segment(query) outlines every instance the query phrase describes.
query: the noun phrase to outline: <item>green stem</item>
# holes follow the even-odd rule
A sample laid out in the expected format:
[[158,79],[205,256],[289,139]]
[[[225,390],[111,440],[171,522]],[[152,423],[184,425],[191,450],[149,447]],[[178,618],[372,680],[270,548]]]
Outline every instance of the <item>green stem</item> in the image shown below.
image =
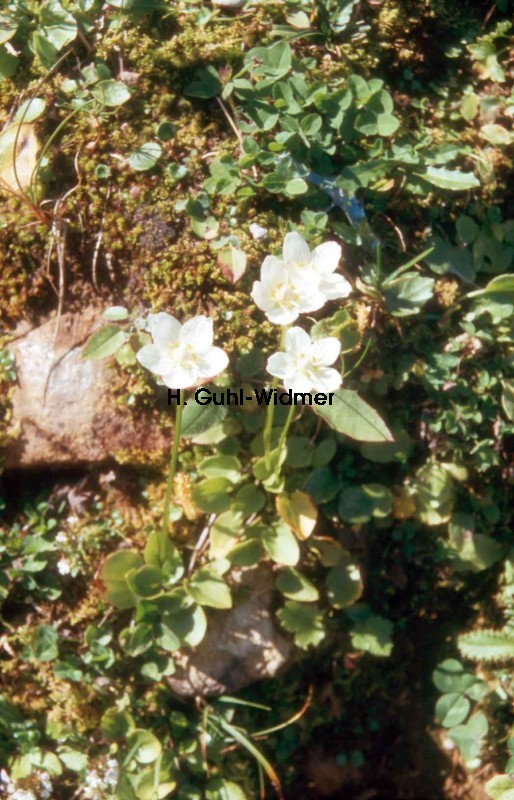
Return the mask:
[[[275,408],[273,401],[273,393],[277,388],[279,379],[274,376],[272,383],[272,387],[270,403],[267,408],[265,424],[263,434],[264,454],[267,458],[269,454],[271,446],[271,437]],[[288,326],[282,326],[280,343],[279,346],[279,351],[283,351],[285,344],[285,338]]]
[[276,479],[279,477],[281,467],[280,462],[280,455],[284,446],[289,429],[293,419],[295,410],[295,406],[293,402],[291,402],[291,406],[288,413],[283,429],[281,433],[277,448],[279,454],[277,460],[277,464],[275,472]]
[[273,403],[273,394],[278,385],[278,378],[274,376],[271,387],[271,398],[270,403],[267,408],[265,424],[263,435],[264,453],[266,457],[269,455],[271,443],[271,435],[273,423],[275,407]]
[[184,405],[182,401],[182,394],[179,394],[179,401],[177,405],[173,443],[172,447],[168,474],[166,491],[163,515],[162,530],[163,537],[167,537],[168,533],[169,517],[173,480],[175,476],[178,459],[178,455],[180,439],[182,416]]

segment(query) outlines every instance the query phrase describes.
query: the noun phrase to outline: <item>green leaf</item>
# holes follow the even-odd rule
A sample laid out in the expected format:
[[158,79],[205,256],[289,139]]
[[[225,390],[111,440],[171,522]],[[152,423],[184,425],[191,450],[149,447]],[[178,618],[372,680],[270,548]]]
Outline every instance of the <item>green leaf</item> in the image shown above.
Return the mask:
[[86,754],[70,748],[59,750],[58,756],[60,760],[68,770],[79,772],[87,769],[88,762],[88,758]]
[[292,62],[292,51],[290,46],[286,41],[281,41],[271,45],[253,48],[245,55],[245,65],[252,70],[254,75],[263,75],[278,79],[284,76],[290,70]]
[[458,647],[463,656],[478,661],[502,661],[514,659],[514,632],[489,630],[481,630],[471,632],[458,637]]
[[311,471],[304,485],[305,489],[316,503],[321,504],[328,502],[338,495],[340,487],[340,478],[327,466],[325,466]]
[[109,739],[124,739],[130,731],[135,728],[134,720],[131,714],[127,711],[120,711],[115,705],[106,710],[102,717],[101,724],[101,730],[103,735]]
[[30,660],[42,662],[47,662],[55,660],[59,656],[58,646],[59,636],[57,630],[51,626],[42,624],[38,626],[33,634],[29,648],[30,654]]
[[463,665],[455,659],[447,659],[437,666],[433,673],[433,681],[438,690],[444,693],[463,693],[480,680],[473,674],[465,671]]
[[331,406],[317,406],[313,409],[335,430],[357,441],[376,442],[393,441],[393,436],[377,412],[353,390],[342,389],[335,393]]
[[110,306],[103,312],[103,316],[109,321],[122,321],[128,318],[129,313],[125,307],[121,306]]
[[164,120],[157,126],[156,133],[158,137],[161,141],[169,141],[173,139],[177,132],[177,127],[173,123],[168,120]]
[[108,325],[93,334],[86,343],[82,351],[82,359],[99,360],[114,355],[128,339],[127,334],[114,325]]
[[252,566],[256,564],[261,560],[263,551],[260,542],[254,538],[247,541],[244,541],[232,548],[226,557],[233,565],[242,567],[247,566]]
[[209,241],[217,237],[219,230],[219,222],[211,215],[204,219],[195,217],[191,218],[191,229],[198,237]]
[[277,579],[276,584],[277,589],[287,598],[301,602],[312,602],[319,599],[319,593],[316,587],[300,572],[291,567],[282,571]]
[[217,455],[208,457],[202,460],[198,465],[198,469],[200,473],[209,477],[223,477],[227,479],[232,483],[237,484],[241,479],[241,473],[242,467],[240,461],[236,456],[228,455]]
[[129,587],[126,580],[126,575],[130,570],[137,569],[142,565],[142,560],[140,554],[134,550],[120,550],[108,556],[101,570],[100,577],[105,587],[105,591],[104,596],[106,600],[119,608],[124,609],[133,607],[136,603],[136,597]]
[[20,20],[17,15],[10,15],[0,12],[0,45],[2,45],[9,41],[16,34]]
[[488,568],[502,557],[505,548],[490,537],[482,534],[475,534],[474,529],[474,521],[472,517],[466,514],[458,513],[452,516],[449,526],[449,542],[452,549],[451,554],[453,568],[457,570],[468,570],[479,571]]
[[124,764],[128,764],[134,757],[140,764],[149,764],[154,762],[158,759],[162,752],[162,746],[158,739],[149,731],[142,729],[136,729],[127,737],[127,753],[124,759]]
[[384,295],[386,307],[394,316],[403,317],[418,313],[423,305],[433,297],[434,279],[421,276],[414,272],[410,272],[403,275],[399,278],[389,283],[388,287]]
[[169,537],[160,531],[154,531],[148,537],[144,552],[144,557],[145,563],[154,567],[160,568],[167,583],[172,583],[178,581],[182,576],[184,572],[184,568],[180,552]]
[[4,45],[0,45],[0,81],[10,78],[16,71],[18,64],[18,57],[9,52]]
[[299,195],[304,194],[308,191],[308,185],[306,181],[301,178],[293,178],[286,183],[284,190],[286,194],[292,197]]
[[450,170],[446,168],[428,167],[424,173],[414,173],[438,188],[454,191],[463,191],[479,187],[481,183],[474,174],[469,172],[462,172],[458,170]]
[[44,36],[38,29],[32,34],[31,41],[31,48],[41,62],[42,65],[48,69],[52,68],[58,59],[58,51],[46,36]]
[[480,756],[483,739],[488,731],[488,723],[485,715],[479,712],[473,715],[465,725],[459,725],[453,728],[449,732],[449,736],[460,750],[463,757],[466,762],[472,762]]
[[470,244],[474,241],[480,230],[478,226],[472,218],[466,215],[460,215],[456,221],[456,225],[457,233],[461,241],[465,244]]
[[43,98],[34,97],[22,103],[16,112],[13,122],[26,123],[32,122],[41,117],[45,110],[47,103]]
[[225,478],[219,477],[207,478],[195,485],[192,490],[192,497],[195,504],[203,511],[210,514],[213,513],[218,514],[229,509],[231,500],[229,494],[233,488],[233,484]]
[[377,128],[379,136],[390,136],[396,132],[400,124],[399,119],[393,115],[389,113],[380,113],[377,118]]
[[461,115],[466,121],[470,121],[475,118],[478,113],[479,109],[479,98],[476,94],[472,93],[464,96],[461,103],[460,110]]
[[313,646],[317,646],[321,642],[325,636],[324,619],[324,613],[316,606],[308,605],[294,601],[287,601],[282,609],[278,610],[277,615],[283,627],[289,632],[293,634],[296,645],[303,649]]
[[342,562],[330,569],[326,578],[327,595],[330,603],[333,607],[339,609],[346,608],[354,604],[362,594],[363,586],[359,567],[349,559],[345,558]]
[[454,693],[444,694],[437,702],[435,711],[437,720],[443,727],[450,728],[460,724],[468,715],[471,705],[469,699],[460,693]]
[[226,406],[217,406],[213,404],[202,406],[194,402],[189,401],[183,411],[181,433],[181,438],[192,438],[202,434],[222,422],[227,415],[227,410]]
[[243,530],[243,518],[241,514],[236,512],[232,509],[221,514],[215,521],[210,532],[210,552],[214,558],[224,558],[233,548],[238,542],[238,538]]
[[367,606],[359,604],[346,612],[354,622],[353,629],[351,635],[352,644],[356,649],[365,651],[375,655],[384,657],[390,655],[392,650],[393,645],[391,636],[393,629],[393,623],[386,619],[378,615],[371,613]]
[[247,264],[247,259],[246,252],[231,245],[218,253],[218,264],[223,275],[234,285],[245,273]]
[[218,609],[228,609],[232,607],[232,599],[229,587],[224,581],[207,569],[199,571],[191,578],[186,587],[187,591],[191,596],[199,605],[203,605]]
[[185,86],[184,90],[184,94],[188,96],[203,99],[209,99],[214,97],[220,93],[222,88],[217,71],[211,66],[196,71],[195,75],[195,79]]
[[136,149],[130,156],[128,160],[131,167],[137,171],[147,171],[154,168],[158,160],[162,154],[162,148],[160,144],[156,142],[147,142]]
[[509,775],[505,774],[503,775],[496,775],[485,783],[485,790],[492,800],[514,800],[514,781]]
[[153,654],[151,660],[146,660],[141,668],[140,672],[142,676],[154,682],[162,681],[163,678],[174,674],[175,670],[175,665],[173,660],[171,657],[155,654]]
[[288,566],[293,566],[297,564],[300,556],[300,551],[297,539],[289,527],[283,521],[279,521],[270,526],[253,526],[248,529],[248,535],[258,536],[270,558],[276,563]]
[[122,630],[119,635],[119,642],[122,649],[128,656],[135,657],[141,655],[151,648],[154,642],[154,626],[148,623],[142,622]]
[[514,422],[514,380],[503,379],[502,382],[503,391],[502,389],[501,401],[502,407],[509,421]]
[[48,0],[40,6],[39,15],[40,22],[38,30],[45,39],[50,42],[57,52],[75,40],[77,33],[77,24],[75,19],[72,14],[65,9],[58,0]]
[[416,474],[415,493],[416,515],[423,524],[431,526],[439,525],[449,520],[452,514],[455,493],[453,480],[448,471],[438,464],[430,462],[419,469]]
[[225,780],[217,777],[209,781],[206,790],[206,800],[248,800],[247,794],[243,791],[241,787],[229,780]]
[[[286,464],[295,468],[301,468],[310,466],[312,462],[315,446],[313,442],[306,437],[298,436],[291,436],[286,439],[287,454],[285,461]],[[316,464],[316,466],[322,466],[322,464]]]
[[232,511],[239,513],[245,518],[262,510],[265,504],[266,500],[264,493],[257,487],[253,484],[244,484],[237,492],[234,500],[232,504]]
[[488,142],[496,146],[509,145],[513,140],[513,134],[500,124],[486,124],[481,127],[480,132],[481,136]]
[[124,82],[109,79],[98,82],[92,89],[91,93],[103,106],[114,107],[120,106],[130,99],[131,93]]
[[342,490],[339,500],[338,509],[339,515],[343,521],[353,524],[361,524],[370,520],[373,512],[373,502],[370,496],[364,491],[362,487],[352,486]]
[[181,642],[192,647],[198,646],[204,637],[207,629],[207,619],[202,606],[195,603],[188,607],[184,608],[172,615],[174,619],[170,620],[171,614],[166,617],[167,622],[179,638]]
[[136,596],[143,598],[150,598],[159,594],[162,590],[163,574],[161,570],[158,566],[145,565],[137,569],[130,570],[126,575],[126,581],[129,588]]

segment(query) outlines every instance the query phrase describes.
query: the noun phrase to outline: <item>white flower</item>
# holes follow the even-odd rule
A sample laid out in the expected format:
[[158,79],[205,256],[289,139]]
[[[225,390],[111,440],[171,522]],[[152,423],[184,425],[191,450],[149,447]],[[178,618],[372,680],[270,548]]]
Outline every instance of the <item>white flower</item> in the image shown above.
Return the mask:
[[29,790],[20,789],[16,789],[11,795],[11,800],[37,800],[33,792]]
[[66,533],[62,531],[61,531],[57,533],[56,538],[56,542],[63,544],[67,542],[68,538]]
[[115,787],[118,781],[119,775],[119,767],[118,762],[114,759],[108,759],[106,763],[106,770],[104,774],[104,779],[105,783],[113,787]]
[[94,769],[87,772],[85,778],[85,787],[83,790],[83,797],[89,800],[100,800],[101,793],[97,790],[101,790],[105,788],[104,782],[98,772]]
[[73,525],[77,523],[78,521],[78,517],[74,515],[71,515],[66,518],[66,522],[70,525]]
[[58,572],[62,575],[66,575],[70,573],[70,564],[68,560],[64,557],[63,557],[58,561],[57,566],[57,568]]
[[340,343],[335,337],[328,337],[312,341],[309,335],[299,327],[293,327],[287,331],[285,341],[285,352],[274,353],[268,360],[267,369],[270,374],[282,379],[287,390],[306,393],[312,390],[325,393],[334,392],[341,386],[342,380],[341,376],[337,370],[330,367],[340,354]]
[[347,297],[353,288],[343,276],[334,274],[341,258],[341,246],[335,242],[326,242],[318,246],[311,252],[306,242],[300,234],[296,232],[286,234],[283,246],[283,256],[284,262],[293,279],[299,279],[312,284],[317,283],[318,289],[324,296],[325,300],[332,300]]
[[249,230],[254,240],[261,240],[266,238],[268,233],[268,229],[263,227],[256,223],[251,223],[249,226]]
[[318,310],[329,300],[347,297],[351,291],[351,286],[343,276],[335,274],[341,255],[341,247],[335,242],[327,242],[320,245],[311,252],[306,242],[299,233],[293,232],[286,235],[283,245],[283,259],[268,255],[262,264],[260,280],[254,283],[251,295],[258,307],[265,312],[270,321],[277,324],[286,325],[296,320],[299,314]]
[[38,772],[38,776],[40,783],[40,796],[41,800],[49,800],[52,796],[52,783],[49,774],[46,772]]
[[201,315],[182,324],[172,316],[163,311],[148,316],[147,329],[152,334],[153,344],[145,345],[137,354],[137,359],[142,366],[157,374],[166,386],[176,389],[185,389],[199,385],[223,371],[228,364],[228,358],[222,349],[213,346],[213,324],[211,319]]
[[296,320],[299,314],[317,310],[325,304],[325,297],[318,289],[315,281],[308,282],[309,274],[305,276],[307,280],[302,279],[297,276],[294,280],[283,262],[275,256],[267,256],[261,267],[261,280],[254,282],[251,297],[259,308],[264,311],[271,322],[277,324],[286,325]]

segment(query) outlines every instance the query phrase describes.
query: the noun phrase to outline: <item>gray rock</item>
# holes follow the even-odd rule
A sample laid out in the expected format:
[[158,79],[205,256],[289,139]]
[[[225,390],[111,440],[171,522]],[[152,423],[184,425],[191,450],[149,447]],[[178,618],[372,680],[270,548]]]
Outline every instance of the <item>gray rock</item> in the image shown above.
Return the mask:
[[268,564],[243,571],[235,591],[235,607],[227,611],[210,612],[207,632],[200,645],[189,652],[173,656],[177,667],[175,674],[166,679],[171,689],[180,696],[209,696],[234,693],[256,681],[273,677],[288,661],[292,647],[290,643],[276,628],[273,620],[272,607],[274,591],[274,577]]
[[13,437],[8,442],[4,458],[6,468],[32,467],[36,468],[74,466],[104,462],[122,451],[155,451],[169,448],[169,434],[162,432],[157,416],[134,420],[129,411],[125,412],[116,404],[112,391],[114,371],[107,361],[85,361],[81,357],[82,347],[91,333],[106,322],[96,309],[89,309],[79,315],[65,314],[61,318],[57,337],[55,339],[55,319],[27,332],[16,332],[9,348],[15,356],[18,382],[13,395],[12,418]]

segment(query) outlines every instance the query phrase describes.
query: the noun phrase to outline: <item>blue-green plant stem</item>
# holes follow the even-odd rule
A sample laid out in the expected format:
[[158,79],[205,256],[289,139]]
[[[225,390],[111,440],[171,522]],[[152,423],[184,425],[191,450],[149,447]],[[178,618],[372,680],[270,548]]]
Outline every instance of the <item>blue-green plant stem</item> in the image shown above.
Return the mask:
[[184,401],[182,399],[182,393],[180,393],[176,411],[174,435],[169,466],[164,506],[162,527],[161,531],[163,538],[167,538],[169,523],[169,515],[173,482],[176,472],[178,457]]

